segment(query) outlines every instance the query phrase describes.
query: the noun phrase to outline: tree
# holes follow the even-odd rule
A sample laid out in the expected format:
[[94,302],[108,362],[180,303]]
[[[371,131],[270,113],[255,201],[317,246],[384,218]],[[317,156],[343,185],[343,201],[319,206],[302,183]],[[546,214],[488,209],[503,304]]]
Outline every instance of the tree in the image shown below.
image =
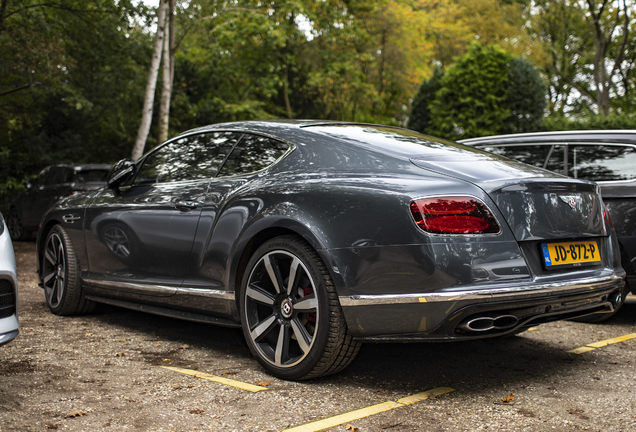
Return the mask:
[[546,88],[538,71],[528,60],[520,57],[514,57],[509,64],[508,96],[506,104],[510,111],[510,116],[504,120],[502,127],[497,133],[519,133],[537,131],[541,129],[543,122],[545,109],[547,104],[546,97]]
[[431,134],[455,139],[496,134],[505,120],[510,116],[510,109],[505,105],[508,98],[509,64],[513,57],[495,46],[484,47],[474,42],[467,53],[450,66],[441,80],[441,86],[430,106],[431,114]]
[[429,99],[428,105],[419,104],[420,110],[411,113],[417,119],[430,116],[426,127],[418,130],[440,136],[455,139],[505,133],[537,131],[541,128],[545,106],[545,90],[540,75],[529,61],[509,54],[495,46],[482,47],[475,42],[466,54],[456,60],[439,80],[434,98]]
[[[530,31],[537,40],[545,44],[548,56],[544,72],[549,78],[550,110],[553,114],[588,115],[597,113],[603,116],[609,115],[612,107],[633,107],[635,102],[633,78],[636,54],[636,39],[632,35],[636,20],[633,6],[629,0],[535,0],[527,10]],[[626,99],[630,99],[630,103],[625,104]]]
[[35,82],[42,84],[0,96],[0,198],[7,199],[21,188],[23,180],[35,174],[46,165],[57,163],[113,162],[129,154],[137,124],[144,82],[141,73],[149,58],[147,47],[151,39],[139,26],[147,17],[147,7],[120,0],[57,0],[53,2],[23,0],[19,2],[6,2],[6,9],[0,8],[3,17],[0,38],[0,93]]
[[169,0],[160,0],[160,4],[157,13],[157,31],[155,37],[152,59],[148,75],[142,111],[142,116],[131,158],[135,160],[142,156],[150,128],[154,106],[154,99],[157,79],[163,51],[166,25],[166,17],[169,4]]
[[431,120],[431,113],[428,105],[435,99],[435,94],[441,87],[441,79],[444,73],[443,69],[439,65],[433,70],[433,75],[429,80],[424,80],[412,102],[410,115],[407,124],[408,128],[424,133],[429,129]]

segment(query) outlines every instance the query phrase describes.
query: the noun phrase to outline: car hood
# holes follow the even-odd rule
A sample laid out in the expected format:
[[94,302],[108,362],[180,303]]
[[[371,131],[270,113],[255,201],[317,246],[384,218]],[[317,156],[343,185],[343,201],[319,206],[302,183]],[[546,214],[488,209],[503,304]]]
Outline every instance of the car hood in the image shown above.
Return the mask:
[[602,236],[607,235],[603,217],[603,207],[598,187],[595,183],[573,179],[522,163],[485,154],[466,154],[448,156],[440,155],[425,159],[410,159],[413,164],[424,169],[460,179],[478,186],[490,196],[513,232],[517,240],[545,240]]

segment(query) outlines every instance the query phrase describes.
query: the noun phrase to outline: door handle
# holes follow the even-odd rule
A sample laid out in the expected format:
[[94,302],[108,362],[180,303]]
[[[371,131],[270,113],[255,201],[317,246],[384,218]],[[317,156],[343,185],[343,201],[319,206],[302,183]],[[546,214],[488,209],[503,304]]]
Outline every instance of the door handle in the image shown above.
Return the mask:
[[180,210],[186,212],[184,211],[189,211],[197,208],[199,204],[197,201],[187,200],[177,200],[175,203],[175,207]]

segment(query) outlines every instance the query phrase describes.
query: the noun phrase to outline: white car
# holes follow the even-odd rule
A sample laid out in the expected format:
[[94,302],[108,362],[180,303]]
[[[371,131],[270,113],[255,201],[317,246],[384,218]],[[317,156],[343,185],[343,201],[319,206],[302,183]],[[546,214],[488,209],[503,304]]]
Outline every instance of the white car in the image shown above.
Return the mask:
[[3,217],[0,212],[0,346],[4,345],[17,337],[19,333],[19,325],[17,307],[18,301],[16,265],[12,242]]

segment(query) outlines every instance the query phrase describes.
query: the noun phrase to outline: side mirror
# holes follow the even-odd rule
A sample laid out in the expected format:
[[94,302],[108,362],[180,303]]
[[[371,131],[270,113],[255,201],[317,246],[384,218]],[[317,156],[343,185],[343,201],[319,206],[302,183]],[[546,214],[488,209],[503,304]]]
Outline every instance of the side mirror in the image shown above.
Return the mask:
[[113,166],[110,171],[107,178],[107,186],[112,189],[116,189],[133,175],[135,171],[135,167],[134,162],[128,159],[122,159]]

